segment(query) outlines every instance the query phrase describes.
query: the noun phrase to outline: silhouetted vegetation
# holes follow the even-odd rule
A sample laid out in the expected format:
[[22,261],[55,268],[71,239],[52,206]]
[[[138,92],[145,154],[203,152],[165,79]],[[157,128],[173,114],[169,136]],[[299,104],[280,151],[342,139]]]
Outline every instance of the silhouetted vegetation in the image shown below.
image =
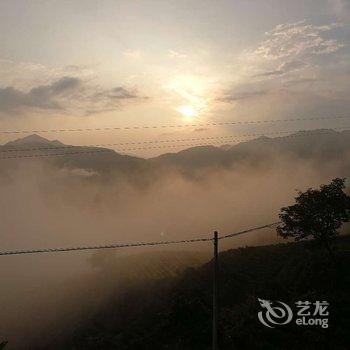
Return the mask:
[[[324,251],[313,241],[283,244],[271,246],[241,248],[220,253],[220,328],[220,349],[349,349],[350,305],[348,301],[350,290],[350,278],[348,271],[350,260],[350,237],[344,236],[335,240],[334,248],[340,263],[337,267],[329,263]],[[189,269],[177,277],[155,281],[147,286],[130,290],[117,300],[111,301],[76,332],[63,348],[80,350],[99,349],[150,349],[197,350],[210,349],[211,339],[212,264],[208,263],[200,267]],[[329,328],[325,329],[318,326],[298,326],[294,323],[270,329],[259,323],[257,316],[259,309],[258,298],[283,301],[290,305],[299,300],[327,300],[330,304]]]
[[277,231],[280,236],[284,238],[288,238],[292,237],[298,240],[313,238],[317,240],[324,245],[333,260],[334,256],[331,249],[330,243],[332,238],[339,234],[339,230],[343,224],[350,221],[350,197],[344,192],[345,186],[345,179],[335,178],[327,185],[322,185],[319,190],[311,188],[304,192],[299,192],[299,196],[295,198],[296,204],[281,209],[280,217],[282,224],[277,227]]

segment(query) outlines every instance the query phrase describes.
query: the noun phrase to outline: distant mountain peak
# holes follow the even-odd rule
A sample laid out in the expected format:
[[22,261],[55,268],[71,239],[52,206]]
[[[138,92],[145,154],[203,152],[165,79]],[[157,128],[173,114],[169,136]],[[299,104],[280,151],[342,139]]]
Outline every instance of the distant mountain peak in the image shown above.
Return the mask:
[[36,145],[52,145],[50,146],[64,145],[64,144],[57,140],[51,141],[39,135],[35,134],[33,134],[11,141],[5,144],[5,146],[17,146]]

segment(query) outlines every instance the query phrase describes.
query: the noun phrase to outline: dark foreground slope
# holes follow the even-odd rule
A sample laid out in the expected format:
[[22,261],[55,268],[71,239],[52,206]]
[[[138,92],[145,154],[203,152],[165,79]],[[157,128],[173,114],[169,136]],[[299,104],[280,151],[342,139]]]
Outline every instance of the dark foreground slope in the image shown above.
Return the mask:
[[[326,253],[312,242],[294,243],[271,246],[242,248],[220,253],[220,349],[350,349],[350,278],[349,274],[350,258],[350,237],[346,236],[337,240],[335,244],[338,260],[337,267],[330,262]],[[141,290],[139,288],[131,290],[120,299],[112,301],[78,329],[64,347],[66,349],[166,349],[181,350],[210,349],[211,337],[211,277],[212,265],[209,263],[199,268],[189,269],[176,278],[157,281]],[[319,326],[298,326],[293,323],[271,329],[264,326],[258,321],[257,315],[260,310],[258,298],[283,301],[292,306],[297,301],[328,301],[330,305],[329,328],[324,329]]]

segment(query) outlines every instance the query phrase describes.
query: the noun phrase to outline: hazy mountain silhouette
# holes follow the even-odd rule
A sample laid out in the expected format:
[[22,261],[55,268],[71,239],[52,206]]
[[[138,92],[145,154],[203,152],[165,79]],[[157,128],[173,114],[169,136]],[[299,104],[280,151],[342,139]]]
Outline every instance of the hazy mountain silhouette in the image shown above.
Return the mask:
[[36,134],[34,134],[18,139],[9,142],[4,145],[6,147],[36,147],[34,146],[41,147],[48,146],[57,147],[64,146],[64,145],[61,141],[55,140],[51,141]]
[[[111,149],[100,147],[78,146],[65,145],[57,140],[51,141],[37,135],[31,135],[10,142],[0,147],[1,156],[28,156],[33,155],[51,162],[59,166],[64,166],[102,171],[118,171],[129,172],[158,171],[162,169],[175,168],[185,173],[200,169],[220,167],[229,168],[243,162],[256,165],[277,159],[281,155],[313,160],[319,162],[335,160],[340,160],[347,164],[347,155],[350,151],[350,131],[337,132],[333,130],[320,129],[315,131],[301,131],[291,135],[271,138],[264,136],[234,145],[227,145],[216,147],[211,145],[192,147],[176,153],[168,153],[149,159],[140,158],[133,156],[120,154]],[[48,155],[60,155],[54,157]]]
[[350,152],[350,131],[337,132],[332,130],[318,130],[313,132],[303,131],[287,136],[270,138],[265,136],[244,142],[231,146],[219,147],[209,146],[193,147],[177,153],[171,153],[162,155],[153,159],[154,162],[180,168],[183,170],[191,168],[206,167],[218,167],[216,166],[231,167],[242,162],[258,165],[262,162],[277,160],[281,156],[288,156],[305,159],[310,159],[321,162],[339,159],[345,162],[347,153]]
[[67,145],[57,140],[52,141],[38,135],[34,134],[9,142],[0,147],[1,157],[24,157],[41,159],[52,163],[58,166],[64,166],[102,171],[124,168],[131,170],[134,165],[139,162],[144,162],[141,158],[120,154],[111,149],[100,147],[81,146]]

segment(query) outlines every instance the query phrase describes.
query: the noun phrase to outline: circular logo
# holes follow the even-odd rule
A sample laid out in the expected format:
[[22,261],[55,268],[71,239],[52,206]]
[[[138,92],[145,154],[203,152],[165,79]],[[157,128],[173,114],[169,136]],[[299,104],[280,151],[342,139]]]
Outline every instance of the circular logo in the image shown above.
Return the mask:
[[290,307],[286,304],[280,301],[273,302],[258,298],[259,302],[261,306],[264,310],[258,313],[258,317],[261,323],[267,327],[274,328],[274,325],[284,325],[289,323],[292,319],[293,313]]

